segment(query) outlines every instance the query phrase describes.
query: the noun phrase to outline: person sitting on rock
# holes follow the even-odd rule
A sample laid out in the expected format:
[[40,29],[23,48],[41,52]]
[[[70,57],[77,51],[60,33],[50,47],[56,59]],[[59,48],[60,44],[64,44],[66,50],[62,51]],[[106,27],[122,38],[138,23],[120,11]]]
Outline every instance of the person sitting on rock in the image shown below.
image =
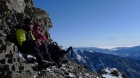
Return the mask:
[[24,20],[24,24],[26,24],[21,28],[16,30],[16,38],[19,44],[20,48],[19,49],[21,53],[25,54],[28,53],[26,54],[30,53],[30,52],[35,54],[38,64],[39,67],[46,65],[46,64],[49,65],[52,63],[50,62],[45,60],[41,54],[41,52],[37,44],[41,41],[37,40],[35,40],[34,36],[33,36],[31,31],[34,25],[33,21],[29,18],[27,18]]
[[[60,51],[59,51],[57,47],[58,47],[60,46],[54,47],[52,47],[52,44],[54,43],[51,43],[47,46],[46,42],[43,41],[46,41],[46,36],[41,33],[40,31],[41,23],[39,22],[35,22],[33,30],[33,34],[36,40],[40,40],[40,43],[37,45],[41,48],[42,52],[44,50],[46,50],[47,53],[43,54],[45,56],[43,57],[47,59],[46,60],[53,61],[58,65],[56,66],[60,67],[63,65],[61,64],[63,60],[63,63],[66,62],[64,63],[69,62],[65,59],[64,58],[64,57],[72,47],[68,48],[68,50],[64,51],[66,50],[61,50],[59,47]],[[49,48],[49,52],[48,50]],[[44,47],[45,46],[47,47]]]
[[45,60],[53,62],[51,59],[51,57],[48,51],[47,44],[45,41],[47,40],[45,35],[42,34],[40,30],[41,24],[40,22],[35,22],[34,24],[33,31],[32,32],[35,38],[35,40],[39,41],[38,46],[40,49],[42,53]]

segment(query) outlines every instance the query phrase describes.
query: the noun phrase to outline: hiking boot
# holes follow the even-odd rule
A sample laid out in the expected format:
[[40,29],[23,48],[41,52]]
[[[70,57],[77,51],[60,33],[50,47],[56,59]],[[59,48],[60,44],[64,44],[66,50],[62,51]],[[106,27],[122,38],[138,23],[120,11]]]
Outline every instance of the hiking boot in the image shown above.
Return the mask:
[[69,62],[69,61],[65,59],[66,60],[62,60],[62,64],[65,64]]

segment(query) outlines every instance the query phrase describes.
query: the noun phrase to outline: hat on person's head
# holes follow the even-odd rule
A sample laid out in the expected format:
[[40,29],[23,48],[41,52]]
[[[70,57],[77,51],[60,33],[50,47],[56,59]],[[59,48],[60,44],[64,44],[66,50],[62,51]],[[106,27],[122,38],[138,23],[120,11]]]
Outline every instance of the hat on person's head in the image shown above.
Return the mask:
[[37,31],[40,31],[42,29],[38,26],[34,26],[34,28],[33,29]]
[[34,24],[32,19],[28,18],[25,18],[24,23],[25,25]]
[[41,26],[41,22],[36,22],[35,21],[34,26]]

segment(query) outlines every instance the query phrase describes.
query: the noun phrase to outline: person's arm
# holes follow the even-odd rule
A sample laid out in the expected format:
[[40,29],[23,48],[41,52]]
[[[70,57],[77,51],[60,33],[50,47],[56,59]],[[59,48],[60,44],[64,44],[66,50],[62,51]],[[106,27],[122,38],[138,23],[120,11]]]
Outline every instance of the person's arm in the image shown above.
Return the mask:
[[40,33],[41,41],[46,41],[46,36]]

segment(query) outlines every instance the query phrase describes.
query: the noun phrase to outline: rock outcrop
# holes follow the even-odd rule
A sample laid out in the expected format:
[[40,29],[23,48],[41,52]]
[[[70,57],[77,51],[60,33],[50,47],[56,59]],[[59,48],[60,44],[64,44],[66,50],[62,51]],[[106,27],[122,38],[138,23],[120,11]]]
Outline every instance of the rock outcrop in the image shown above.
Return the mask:
[[[107,77],[111,78],[111,77],[117,77],[117,78],[128,78],[124,72],[120,70],[115,68],[106,68],[106,69],[101,69],[101,70],[98,70],[98,73],[101,74],[104,77],[106,78]],[[109,76],[110,76],[110,77]]]
[[33,76],[37,76],[38,75],[38,71],[34,71],[33,66],[35,64],[28,64],[23,61],[19,56],[17,53],[17,49],[15,45],[12,43],[5,42],[5,39],[8,32],[10,31],[14,24],[12,19],[14,19],[13,14],[15,14],[17,22],[19,23],[23,23],[24,18],[29,17],[30,17],[35,21],[39,21],[41,22],[43,26],[42,27],[42,31],[47,37],[49,41],[51,41],[50,34],[49,35],[49,30],[52,26],[51,19],[50,21],[49,14],[43,10],[39,8],[35,8],[32,0],[0,0],[0,33],[0,78],[33,78]]
[[[35,8],[32,0],[0,0],[0,7],[1,5],[0,10],[0,27],[3,32],[8,31],[11,29],[9,28],[13,26],[12,18],[13,19],[14,17],[12,15],[16,12],[15,16],[16,16],[17,22],[21,24],[23,23],[24,18],[29,17],[33,19],[34,21],[38,21],[42,23],[43,27],[42,25],[42,29],[41,27],[43,33],[47,36],[48,40],[49,41],[53,40],[50,37],[49,30],[52,26],[52,23],[49,17],[49,14],[45,11],[39,8]],[[4,34],[6,34],[5,32]]]
[[49,19],[49,14],[45,11],[39,8],[34,7],[33,1],[31,0],[0,0],[0,38],[0,78],[98,78],[102,77],[98,74],[94,72],[90,72],[83,66],[70,61],[69,63],[65,64],[59,69],[56,67],[55,66],[48,68],[45,70],[41,72],[37,72],[39,71],[35,70],[36,64],[25,63],[22,58],[21,59],[17,53],[17,51],[18,51],[16,46],[12,43],[6,42],[5,39],[8,32],[10,31],[14,24],[12,21],[13,17],[12,15],[15,14],[18,23],[22,23],[24,18],[27,17],[31,17],[34,21],[38,21],[42,23],[42,31],[46,36],[48,38],[48,42],[52,41],[52,39],[50,37],[49,30],[52,26],[52,23],[50,17]]

